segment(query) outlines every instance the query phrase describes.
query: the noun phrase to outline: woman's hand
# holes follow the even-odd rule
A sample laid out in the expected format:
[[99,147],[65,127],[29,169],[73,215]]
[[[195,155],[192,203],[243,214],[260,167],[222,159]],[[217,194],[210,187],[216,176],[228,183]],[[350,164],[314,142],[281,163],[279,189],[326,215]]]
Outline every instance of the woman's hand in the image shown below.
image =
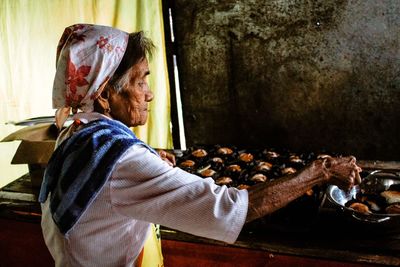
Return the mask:
[[159,154],[162,160],[166,162],[171,166],[172,166],[172,167],[176,165],[175,155],[171,153],[167,152],[163,150],[157,150],[157,151]]
[[253,186],[247,189],[249,198],[249,205],[246,222],[262,217],[275,211],[285,206],[290,202],[306,193],[311,188],[316,185],[328,184],[334,184],[341,188],[346,190],[361,182],[359,173],[361,169],[356,163],[356,159],[352,157],[335,158],[328,156],[322,159],[315,160],[306,167],[294,174],[285,176],[267,183],[261,183]]
[[323,159],[324,161],[324,166],[326,167],[328,176],[328,183],[336,185],[340,188],[344,190],[349,190],[355,185],[361,183],[361,178],[359,173],[360,173],[362,169],[356,165],[356,158],[352,156],[349,157],[337,158],[328,157]]

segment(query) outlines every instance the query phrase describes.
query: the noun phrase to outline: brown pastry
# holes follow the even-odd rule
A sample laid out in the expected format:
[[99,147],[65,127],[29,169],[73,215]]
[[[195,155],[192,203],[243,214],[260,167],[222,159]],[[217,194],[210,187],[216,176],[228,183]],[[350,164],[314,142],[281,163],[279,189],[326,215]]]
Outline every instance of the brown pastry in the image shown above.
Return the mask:
[[230,172],[239,172],[241,171],[241,167],[238,165],[235,164],[227,166],[226,170]]
[[254,175],[249,179],[252,181],[258,183],[262,183],[267,181],[267,177],[264,175],[260,173],[258,173]]
[[305,195],[310,196],[310,197],[313,196],[314,192],[314,190],[312,189],[310,189],[306,191]]
[[194,166],[195,164],[195,162],[191,160],[186,160],[180,163],[180,167],[186,168],[190,168]]
[[293,174],[297,172],[296,169],[295,169],[291,167],[287,167],[282,170],[282,175],[286,175]]
[[197,149],[193,151],[192,154],[193,156],[197,158],[201,158],[207,156],[208,153],[203,149]]
[[224,176],[225,177],[220,177],[214,182],[218,185],[228,185],[232,183],[233,181],[230,177]]
[[400,192],[396,191],[386,190],[388,191],[382,191],[380,195],[385,198],[387,203],[390,204],[391,204],[395,203],[400,202]]
[[264,151],[264,153],[267,159],[274,159],[279,157],[280,155],[279,153],[272,151]]
[[224,162],[221,158],[217,157],[213,157],[212,160],[212,162],[219,164],[223,164]]
[[353,202],[355,203],[352,203],[349,207],[354,210],[361,213],[366,214],[371,214],[371,211],[370,211],[368,206],[362,203],[357,202]]
[[241,184],[237,186],[237,189],[242,190],[243,189],[247,189],[251,187],[249,185]]
[[271,169],[273,165],[271,163],[262,161],[260,162],[259,162],[255,168],[256,171],[267,171],[271,170]]
[[292,155],[289,157],[289,161],[293,163],[301,163],[305,162],[298,156],[296,155]]
[[222,147],[217,150],[217,154],[224,155],[231,155],[233,152],[233,150],[229,148],[226,147]]
[[215,175],[216,173],[217,172],[210,168],[207,169],[205,169],[199,172],[202,177],[211,177]]
[[239,155],[239,159],[244,162],[247,163],[248,163],[252,161],[253,161],[254,157],[251,153],[242,153]]
[[400,203],[397,203],[390,205],[388,207],[387,206],[385,210],[387,214],[400,214]]

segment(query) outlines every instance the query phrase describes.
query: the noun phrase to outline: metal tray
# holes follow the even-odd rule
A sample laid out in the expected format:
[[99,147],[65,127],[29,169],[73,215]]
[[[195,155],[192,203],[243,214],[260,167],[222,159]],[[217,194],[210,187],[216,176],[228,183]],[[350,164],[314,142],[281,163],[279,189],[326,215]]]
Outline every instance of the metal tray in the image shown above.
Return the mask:
[[393,184],[400,184],[400,177],[398,172],[390,171],[377,170],[372,172],[362,180],[362,184],[354,186],[350,191],[344,191],[334,185],[328,186],[326,193],[328,200],[338,208],[350,220],[357,223],[367,225],[377,225],[382,226],[388,229],[396,230],[400,231],[400,214],[389,214],[379,213],[363,214],[345,206],[347,202],[355,198],[357,194],[366,188],[372,191],[376,190],[377,192],[386,190]]

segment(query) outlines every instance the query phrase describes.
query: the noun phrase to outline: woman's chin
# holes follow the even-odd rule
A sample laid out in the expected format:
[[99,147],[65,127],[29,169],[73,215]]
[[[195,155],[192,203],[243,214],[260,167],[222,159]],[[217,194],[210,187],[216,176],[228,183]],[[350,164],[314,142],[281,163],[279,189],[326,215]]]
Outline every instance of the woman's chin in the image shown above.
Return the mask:
[[146,120],[142,120],[138,122],[137,121],[133,123],[130,124],[132,125],[128,127],[133,127],[142,126],[146,124],[147,122],[147,118]]

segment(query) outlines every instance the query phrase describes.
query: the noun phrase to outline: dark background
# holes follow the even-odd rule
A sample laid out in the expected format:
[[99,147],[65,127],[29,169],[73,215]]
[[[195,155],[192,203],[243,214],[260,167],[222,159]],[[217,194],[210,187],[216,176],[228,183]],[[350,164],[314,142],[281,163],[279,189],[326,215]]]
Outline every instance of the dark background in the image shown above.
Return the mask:
[[396,0],[364,0],[354,1],[332,0],[271,0],[267,1],[235,0],[216,1],[210,0],[175,0],[171,2],[173,9],[176,50],[180,75],[186,137],[188,146],[199,144],[231,144],[248,147],[267,147],[286,148],[295,151],[318,151],[323,150],[346,154],[352,154],[361,159],[399,160],[400,156],[400,115],[399,111],[400,81],[400,2]]

